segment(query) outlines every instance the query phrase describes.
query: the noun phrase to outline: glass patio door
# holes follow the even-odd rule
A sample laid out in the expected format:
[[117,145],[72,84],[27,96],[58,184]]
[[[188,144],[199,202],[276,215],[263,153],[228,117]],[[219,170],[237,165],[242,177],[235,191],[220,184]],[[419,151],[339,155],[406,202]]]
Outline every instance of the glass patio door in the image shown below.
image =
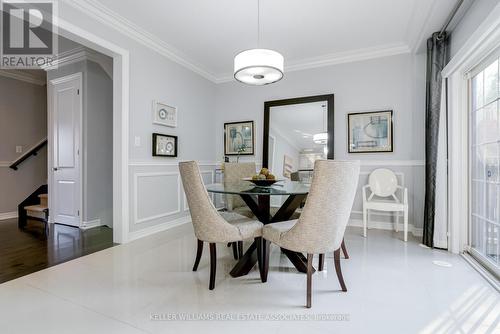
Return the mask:
[[469,160],[470,172],[470,183],[469,196],[470,200],[469,239],[470,253],[498,277],[500,265],[499,257],[500,249],[500,172],[499,168],[500,146],[499,58],[500,52],[496,52],[494,56],[487,59],[473,71],[470,83],[470,136],[469,140],[470,150]]

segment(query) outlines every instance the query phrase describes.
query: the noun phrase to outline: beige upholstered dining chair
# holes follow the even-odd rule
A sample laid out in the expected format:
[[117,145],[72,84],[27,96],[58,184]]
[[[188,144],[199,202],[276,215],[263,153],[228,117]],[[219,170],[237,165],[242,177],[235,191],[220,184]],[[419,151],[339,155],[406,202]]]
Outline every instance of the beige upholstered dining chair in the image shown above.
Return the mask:
[[346,226],[349,219],[357,187],[360,167],[359,161],[317,160],[315,164],[314,173],[310,190],[304,209],[299,219],[265,225],[263,231],[263,281],[266,282],[269,265],[269,241],[283,248],[296,252],[307,253],[307,307],[311,308],[312,264],[313,254],[322,254],[332,251],[334,252],[334,262],[337,275],[342,291],[347,291],[341,272],[340,261],[340,250]]
[[[236,182],[248,177],[251,177],[256,174],[256,166],[254,162],[247,162],[243,163],[224,163],[224,183],[229,182]],[[254,218],[255,216],[240,196],[236,195],[225,194],[225,198],[227,211],[239,214],[249,218]],[[237,243],[232,243],[233,251],[233,255],[235,259],[241,258],[243,255],[243,245],[242,241]]]
[[[256,166],[254,162],[247,162],[243,163],[224,163],[224,182],[234,182],[242,180],[244,178],[251,177],[256,174]],[[252,212],[248,207],[240,196],[236,195],[230,195],[225,195],[226,203],[226,209],[231,212],[235,212],[253,219],[254,216]]]
[[[208,242],[210,250],[210,274],[209,289],[213,290],[215,286],[216,264],[216,243],[227,243],[236,242],[249,239],[255,239],[257,245],[257,249],[261,250],[262,223],[258,221],[233,213],[219,213],[213,204],[205,188],[199,169],[198,165],[195,161],[179,162],[179,168],[185,193],[188,203],[195,235],[198,240],[197,247],[197,254],[193,268],[193,272],[197,270],[202,254],[204,242]],[[260,250],[257,258],[261,259]]]

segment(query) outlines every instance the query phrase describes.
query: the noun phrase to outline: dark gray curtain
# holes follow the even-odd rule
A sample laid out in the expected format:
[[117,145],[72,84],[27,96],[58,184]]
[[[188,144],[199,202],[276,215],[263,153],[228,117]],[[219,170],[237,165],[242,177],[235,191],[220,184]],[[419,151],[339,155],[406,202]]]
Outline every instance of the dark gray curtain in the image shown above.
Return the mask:
[[427,41],[427,62],[426,85],[426,184],[423,235],[423,244],[433,247],[436,188],[436,171],[438,148],[438,139],[440,123],[440,114],[447,111],[441,110],[442,82],[441,72],[448,60],[449,54],[449,37],[445,32],[440,36],[438,32],[432,35]]

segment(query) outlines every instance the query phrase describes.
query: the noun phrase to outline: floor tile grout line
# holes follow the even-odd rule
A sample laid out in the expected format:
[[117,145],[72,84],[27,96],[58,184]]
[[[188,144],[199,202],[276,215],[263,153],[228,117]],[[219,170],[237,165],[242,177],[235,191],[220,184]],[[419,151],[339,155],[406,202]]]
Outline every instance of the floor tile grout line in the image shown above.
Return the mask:
[[123,324],[139,330],[143,332],[148,334],[152,334],[152,332],[150,332],[142,328],[136,326],[123,320],[113,317],[88,307],[61,296],[42,288],[35,286],[30,283],[25,281],[24,284],[32,288],[46,293],[52,296],[69,303],[76,306],[86,309],[86,310],[91,312],[102,316],[111,320],[119,322]]

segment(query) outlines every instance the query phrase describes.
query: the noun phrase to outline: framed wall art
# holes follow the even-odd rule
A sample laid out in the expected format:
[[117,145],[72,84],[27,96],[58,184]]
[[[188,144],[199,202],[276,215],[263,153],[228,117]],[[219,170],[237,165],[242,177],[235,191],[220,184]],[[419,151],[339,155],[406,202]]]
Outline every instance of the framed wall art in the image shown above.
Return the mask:
[[177,127],[177,108],[158,101],[153,101],[153,123],[165,126],[172,127]]
[[224,155],[254,155],[254,121],[244,121],[242,122],[233,122],[224,124]]
[[157,133],[153,133],[152,142],[152,149],[153,147],[152,154],[153,156],[170,157],[177,157],[178,151],[177,136],[161,134]]
[[387,110],[385,111],[350,113],[348,115],[348,153],[365,153],[388,152],[393,152],[393,110]]

